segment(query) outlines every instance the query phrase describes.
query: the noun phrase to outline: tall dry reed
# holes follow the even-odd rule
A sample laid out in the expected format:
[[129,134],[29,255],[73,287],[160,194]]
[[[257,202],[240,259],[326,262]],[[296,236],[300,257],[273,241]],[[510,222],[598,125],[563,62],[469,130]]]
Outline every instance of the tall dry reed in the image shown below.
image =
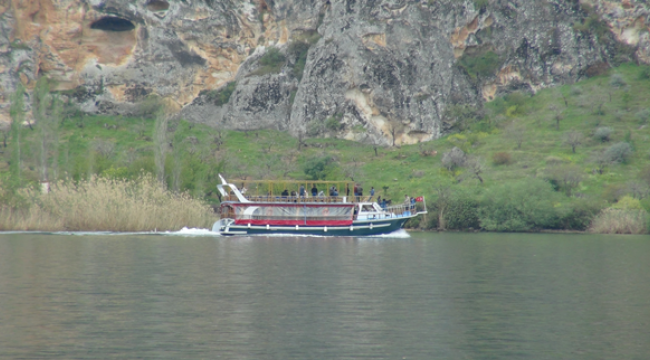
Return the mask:
[[136,180],[125,180],[97,178],[77,183],[61,182],[53,184],[49,193],[43,194],[33,190],[26,191],[24,196],[31,205],[28,210],[0,210],[0,228],[4,230],[58,230],[81,231],[116,231],[120,232],[177,230],[183,227],[209,227],[216,218],[209,206],[184,194],[175,194],[168,191],[150,176],[143,176]]
[[601,211],[592,221],[589,231],[593,233],[604,234],[643,234],[647,232],[648,213],[644,210],[630,209],[620,209],[608,208]]

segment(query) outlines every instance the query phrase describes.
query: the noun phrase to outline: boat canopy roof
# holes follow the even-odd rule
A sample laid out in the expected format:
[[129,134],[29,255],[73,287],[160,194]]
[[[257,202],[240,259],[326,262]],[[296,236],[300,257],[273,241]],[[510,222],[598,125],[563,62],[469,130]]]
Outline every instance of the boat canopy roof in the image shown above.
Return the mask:
[[305,191],[311,194],[313,188],[327,196],[330,189],[333,187],[341,194],[347,194],[348,190],[351,195],[356,183],[349,181],[302,180],[231,180],[230,182],[236,185],[242,193],[248,196],[265,196],[269,195],[278,196],[282,194],[286,189],[289,193],[294,192],[299,193],[301,185]]

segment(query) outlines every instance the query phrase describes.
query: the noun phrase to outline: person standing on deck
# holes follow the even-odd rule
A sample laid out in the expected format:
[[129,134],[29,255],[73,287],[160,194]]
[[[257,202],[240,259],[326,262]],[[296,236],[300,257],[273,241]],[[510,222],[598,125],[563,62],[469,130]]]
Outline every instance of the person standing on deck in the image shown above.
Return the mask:
[[371,187],[370,194],[369,202],[370,201],[370,199],[371,201],[374,196],[375,192],[374,187]]
[[300,185],[299,192],[299,196],[301,197],[305,197],[305,193],[306,194],[304,185]]
[[312,188],[311,189],[312,197],[316,197],[318,193],[318,190],[315,184],[314,184]]

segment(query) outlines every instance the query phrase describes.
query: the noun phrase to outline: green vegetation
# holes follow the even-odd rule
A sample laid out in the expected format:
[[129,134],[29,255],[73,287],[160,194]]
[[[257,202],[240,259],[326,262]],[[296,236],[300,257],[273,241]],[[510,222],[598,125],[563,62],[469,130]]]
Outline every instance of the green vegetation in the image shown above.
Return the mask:
[[495,75],[495,73],[499,68],[503,62],[499,55],[489,49],[488,51],[471,54],[465,53],[459,60],[459,66],[465,70],[472,80],[476,80],[481,77],[487,77]]
[[15,40],[10,43],[10,47],[13,49],[22,50],[31,50],[31,49],[28,45],[17,39],[18,40]]
[[[215,191],[219,172],[229,179],[303,179],[354,180],[366,188],[381,189],[381,197],[398,202],[406,196],[426,196],[429,216],[410,222],[409,226],[427,229],[481,229],[494,231],[580,230],[635,233],[647,231],[647,212],[650,208],[650,130],[645,112],[649,109],[650,79],[644,76],[649,67],[626,64],[605,74],[589,78],[579,83],[540,91],[532,96],[518,92],[495,100],[468,117],[463,106],[457,114],[464,117],[463,131],[430,142],[384,148],[331,138],[294,138],[285,133],[271,130],[241,132],[221,130],[177,120],[167,124],[163,181],[172,193],[186,193],[209,204],[219,203]],[[133,118],[97,116],[73,117],[59,119],[58,151],[50,151],[50,159],[56,158],[58,178],[74,184],[92,180],[95,175],[109,179],[137,179],[143,174],[156,174],[154,128],[155,116]],[[39,152],[38,123],[32,130],[26,125],[10,137],[0,162],[1,208],[28,214],[30,198],[13,196],[7,185],[19,176],[23,188],[36,185],[39,178]],[[314,136],[323,135],[335,127],[334,121],[321,120],[307,125],[307,136],[315,128]],[[21,116],[18,101],[12,108],[16,118]],[[17,151],[22,163],[15,167]],[[561,123],[555,121],[558,113],[562,114]]]
[[478,9],[485,9],[489,4],[489,0],[473,0],[475,8]]
[[[205,96],[207,100],[213,103],[217,106],[222,106],[228,103],[229,100],[237,85],[237,81],[232,81],[218,89],[207,91],[203,91],[199,94]],[[156,109],[151,109],[151,113],[155,112]],[[155,107],[159,106],[156,102]]]
[[609,33],[609,27],[605,21],[601,19],[598,14],[592,6],[588,4],[582,3],[580,6],[585,15],[584,19],[579,23],[575,23],[573,26],[575,30],[585,34],[594,33],[598,37],[599,41],[603,41],[605,36]]
[[302,36],[296,38],[289,46],[287,51],[295,60],[292,71],[294,76],[301,81],[304,70],[306,64],[307,56],[310,47],[314,44],[320,39],[320,35],[316,32],[308,33]]
[[274,47],[270,47],[262,57],[258,61],[260,68],[250,73],[249,76],[255,75],[260,76],[279,73],[286,61],[286,57],[281,53],[279,49]]

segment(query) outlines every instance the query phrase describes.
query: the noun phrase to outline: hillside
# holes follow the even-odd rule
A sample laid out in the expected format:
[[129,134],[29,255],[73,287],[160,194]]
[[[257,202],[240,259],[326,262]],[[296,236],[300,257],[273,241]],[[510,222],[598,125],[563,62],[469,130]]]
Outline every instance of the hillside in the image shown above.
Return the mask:
[[[161,146],[165,155],[165,180],[169,189],[189,192],[212,203],[218,203],[214,190],[219,172],[231,179],[306,179],[309,175],[329,179],[354,179],[368,191],[372,185],[382,197],[400,201],[406,195],[425,195],[432,214],[421,227],[480,228],[491,230],[573,229],[583,231],[600,210],[625,199],[625,208],[650,210],[650,74],[650,67],[626,64],[575,84],[542,90],[533,96],[517,92],[498,98],[483,109],[463,106],[454,108],[458,132],[433,141],[403,146],[369,145],[327,137],[341,125],[333,118],[324,127],[326,138],[294,138],[285,132],[266,130],[241,132],[216,129],[179,120],[169,121],[162,142],[156,140],[155,119],[99,116],[70,116],[63,120],[58,135],[58,146],[50,149],[49,171],[60,178],[83,179],[93,174],[116,178],[135,178],[143,172],[157,173],[155,149]],[[41,140],[37,123],[33,129],[22,129],[22,185],[38,180],[42,164],[38,151]],[[13,145],[7,131],[1,170],[4,178],[8,182]],[[509,209],[503,218],[522,218],[521,222],[505,224],[498,219],[490,219],[504,209]],[[513,203],[498,204],[504,198]],[[361,126],[354,131],[364,132]],[[441,225],[439,219],[449,222]]]
[[[52,89],[61,92],[70,103],[86,114],[133,117],[142,116],[141,106],[152,99],[164,99],[171,114],[192,122],[230,130],[279,130],[297,137],[328,136],[371,144],[416,144],[450,134],[457,125],[453,110],[458,106],[482,107],[484,103],[517,90],[531,95],[542,89],[576,82],[609,67],[628,62],[650,64],[650,42],[647,1],[641,0],[467,0],[248,0],[204,0],[182,1],[152,0],[9,0],[0,3],[0,128],[10,123],[10,94],[22,85],[26,90],[26,119],[34,118],[31,99],[41,76],[50,78]],[[333,118],[341,124],[335,131],[324,131],[326,121]]]

